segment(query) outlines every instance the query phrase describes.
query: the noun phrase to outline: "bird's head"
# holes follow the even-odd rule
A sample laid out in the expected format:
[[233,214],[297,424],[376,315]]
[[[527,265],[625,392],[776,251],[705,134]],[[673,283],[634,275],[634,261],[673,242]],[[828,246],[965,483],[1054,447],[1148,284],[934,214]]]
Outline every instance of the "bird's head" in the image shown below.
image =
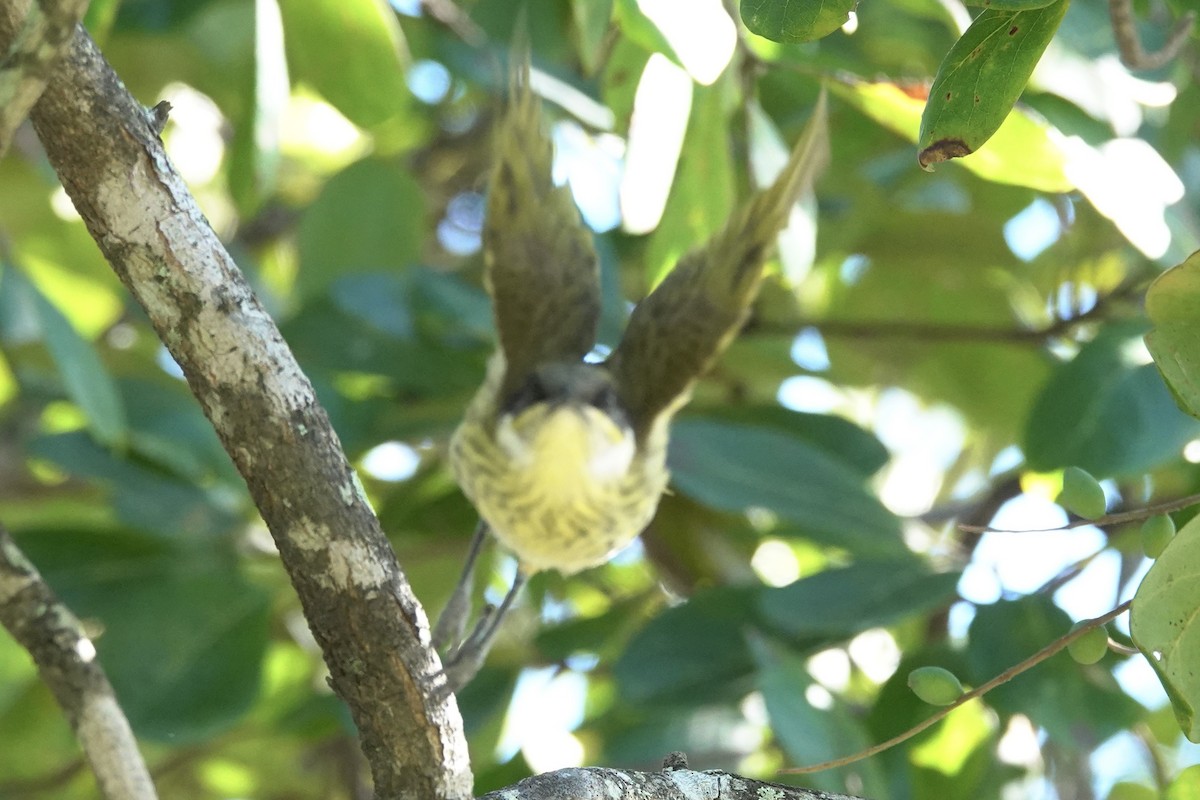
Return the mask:
[[547,365],[535,370],[519,388],[501,404],[497,420],[496,439],[516,464],[543,467],[563,479],[583,475],[602,480],[619,477],[628,470],[636,449],[635,436],[610,374],[601,366],[583,363]]

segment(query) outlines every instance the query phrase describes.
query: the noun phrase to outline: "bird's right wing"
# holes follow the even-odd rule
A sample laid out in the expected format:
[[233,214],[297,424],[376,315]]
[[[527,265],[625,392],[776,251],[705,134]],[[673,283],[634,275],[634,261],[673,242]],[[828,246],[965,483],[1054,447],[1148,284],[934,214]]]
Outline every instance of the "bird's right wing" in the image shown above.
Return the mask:
[[622,400],[631,417],[639,438],[645,435],[661,413],[673,411],[685,401],[692,386],[737,334],[757,293],[766,256],[778,233],[786,226],[791,209],[804,188],[811,184],[828,159],[825,96],[822,92],[810,120],[784,168],[772,186],[760,192],[733,215],[724,228],[704,246],[685,255],[666,278],[634,309],[625,334],[609,361]]

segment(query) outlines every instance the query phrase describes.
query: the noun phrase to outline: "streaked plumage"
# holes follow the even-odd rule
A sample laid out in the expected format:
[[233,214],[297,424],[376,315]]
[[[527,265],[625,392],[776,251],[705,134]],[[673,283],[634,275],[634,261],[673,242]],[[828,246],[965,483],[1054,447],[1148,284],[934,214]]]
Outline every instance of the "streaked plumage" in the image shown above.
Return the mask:
[[[492,298],[499,343],[485,379],[451,442],[451,463],[459,483],[497,539],[518,558],[522,575],[551,568],[568,575],[604,562],[641,532],[651,519],[667,483],[666,456],[669,420],[687,400],[693,385],[736,334],[760,285],[765,257],[803,187],[820,165],[820,139],[813,124],[773,187],[757,194],[709,243],[685,256],[670,275],[634,310],[622,341],[605,364],[584,363],[583,357],[593,349],[600,306],[597,260],[590,237],[566,188],[552,185],[552,146],[542,128],[539,105],[530,90],[528,61],[514,71],[508,108],[496,134],[496,162],[491,178],[484,238],[486,282]],[[823,120],[823,100],[813,120]]]

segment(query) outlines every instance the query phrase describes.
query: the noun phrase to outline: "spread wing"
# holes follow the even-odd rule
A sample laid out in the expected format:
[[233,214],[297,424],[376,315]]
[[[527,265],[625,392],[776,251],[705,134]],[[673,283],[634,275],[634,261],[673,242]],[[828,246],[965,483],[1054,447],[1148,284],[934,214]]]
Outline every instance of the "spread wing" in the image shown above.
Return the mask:
[[509,104],[496,132],[495,165],[491,178],[483,238],[487,285],[492,298],[499,341],[507,365],[499,397],[510,395],[539,364],[578,361],[593,348],[600,311],[598,264],[591,237],[566,187],[555,187],[552,180],[552,145],[541,124],[540,105],[531,91],[528,51],[515,53]]
[[623,339],[608,361],[620,395],[640,439],[662,412],[673,412],[686,399],[694,382],[707,370],[740,329],[758,290],[766,257],[779,232],[786,226],[790,211],[804,187],[809,185],[826,161],[825,102],[823,93],[805,131],[775,184],[752,197],[706,245],[685,255],[659,286],[635,308]]

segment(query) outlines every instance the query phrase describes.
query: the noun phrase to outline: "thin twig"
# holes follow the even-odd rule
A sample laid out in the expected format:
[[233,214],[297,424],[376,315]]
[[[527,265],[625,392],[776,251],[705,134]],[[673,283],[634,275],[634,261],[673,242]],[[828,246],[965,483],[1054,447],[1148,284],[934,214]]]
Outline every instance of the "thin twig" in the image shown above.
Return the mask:
[[6,530],[0,525],[0,622],[31,655],[43,680],[61,707],[81,746],[103,797],[113,800],[156,800],[156,792],[128,722],[96,657],[95,648],[83,631],[80,622],[59,600],[34,567],[24,556]]
[[1200,493],[1132,510],[1103,515],[1094,519],[1079,518],[1061,526],[1050,528],[1018,529],[1004,529],[973,525],[960,524],[958,527],[961,531],[969,533],[1022,533],[1063,531],[1085,526],[1106,527],[1144,520],[1157,515],[1169,513],[1200,504]]
[[941,709],[930,717],[891,739],[846,757],[807,766],[780,770],[782,774],[807,774],[848,765],[885,751],[909,739],[942,720],[957,708],[1007,682],[1061,651],[1093,629],[1109,622],[1128,610],[1132,601],[1126,601],[1104,615],[1088,621],[1048,644],[1036,653],[962,696],[952,704]]
[[1196,12],[1189,11],[1182,15],[1159,50],[1148,53],[1144,50],[1137,32],[1132,7],[1132,0],[1109,0],[1109,12],[1111,24],[1122,63],[1131,69],[1144,70],[1155,70],[1164,66],[1176,57],[1188,40],[1193,25],[1196,19]]
[[462,8],[457,5],[453,0],[421,0],[421,5],[431,18],[443,25],[469,46],[477,48],[482,47],[487,41],[487,35]]

